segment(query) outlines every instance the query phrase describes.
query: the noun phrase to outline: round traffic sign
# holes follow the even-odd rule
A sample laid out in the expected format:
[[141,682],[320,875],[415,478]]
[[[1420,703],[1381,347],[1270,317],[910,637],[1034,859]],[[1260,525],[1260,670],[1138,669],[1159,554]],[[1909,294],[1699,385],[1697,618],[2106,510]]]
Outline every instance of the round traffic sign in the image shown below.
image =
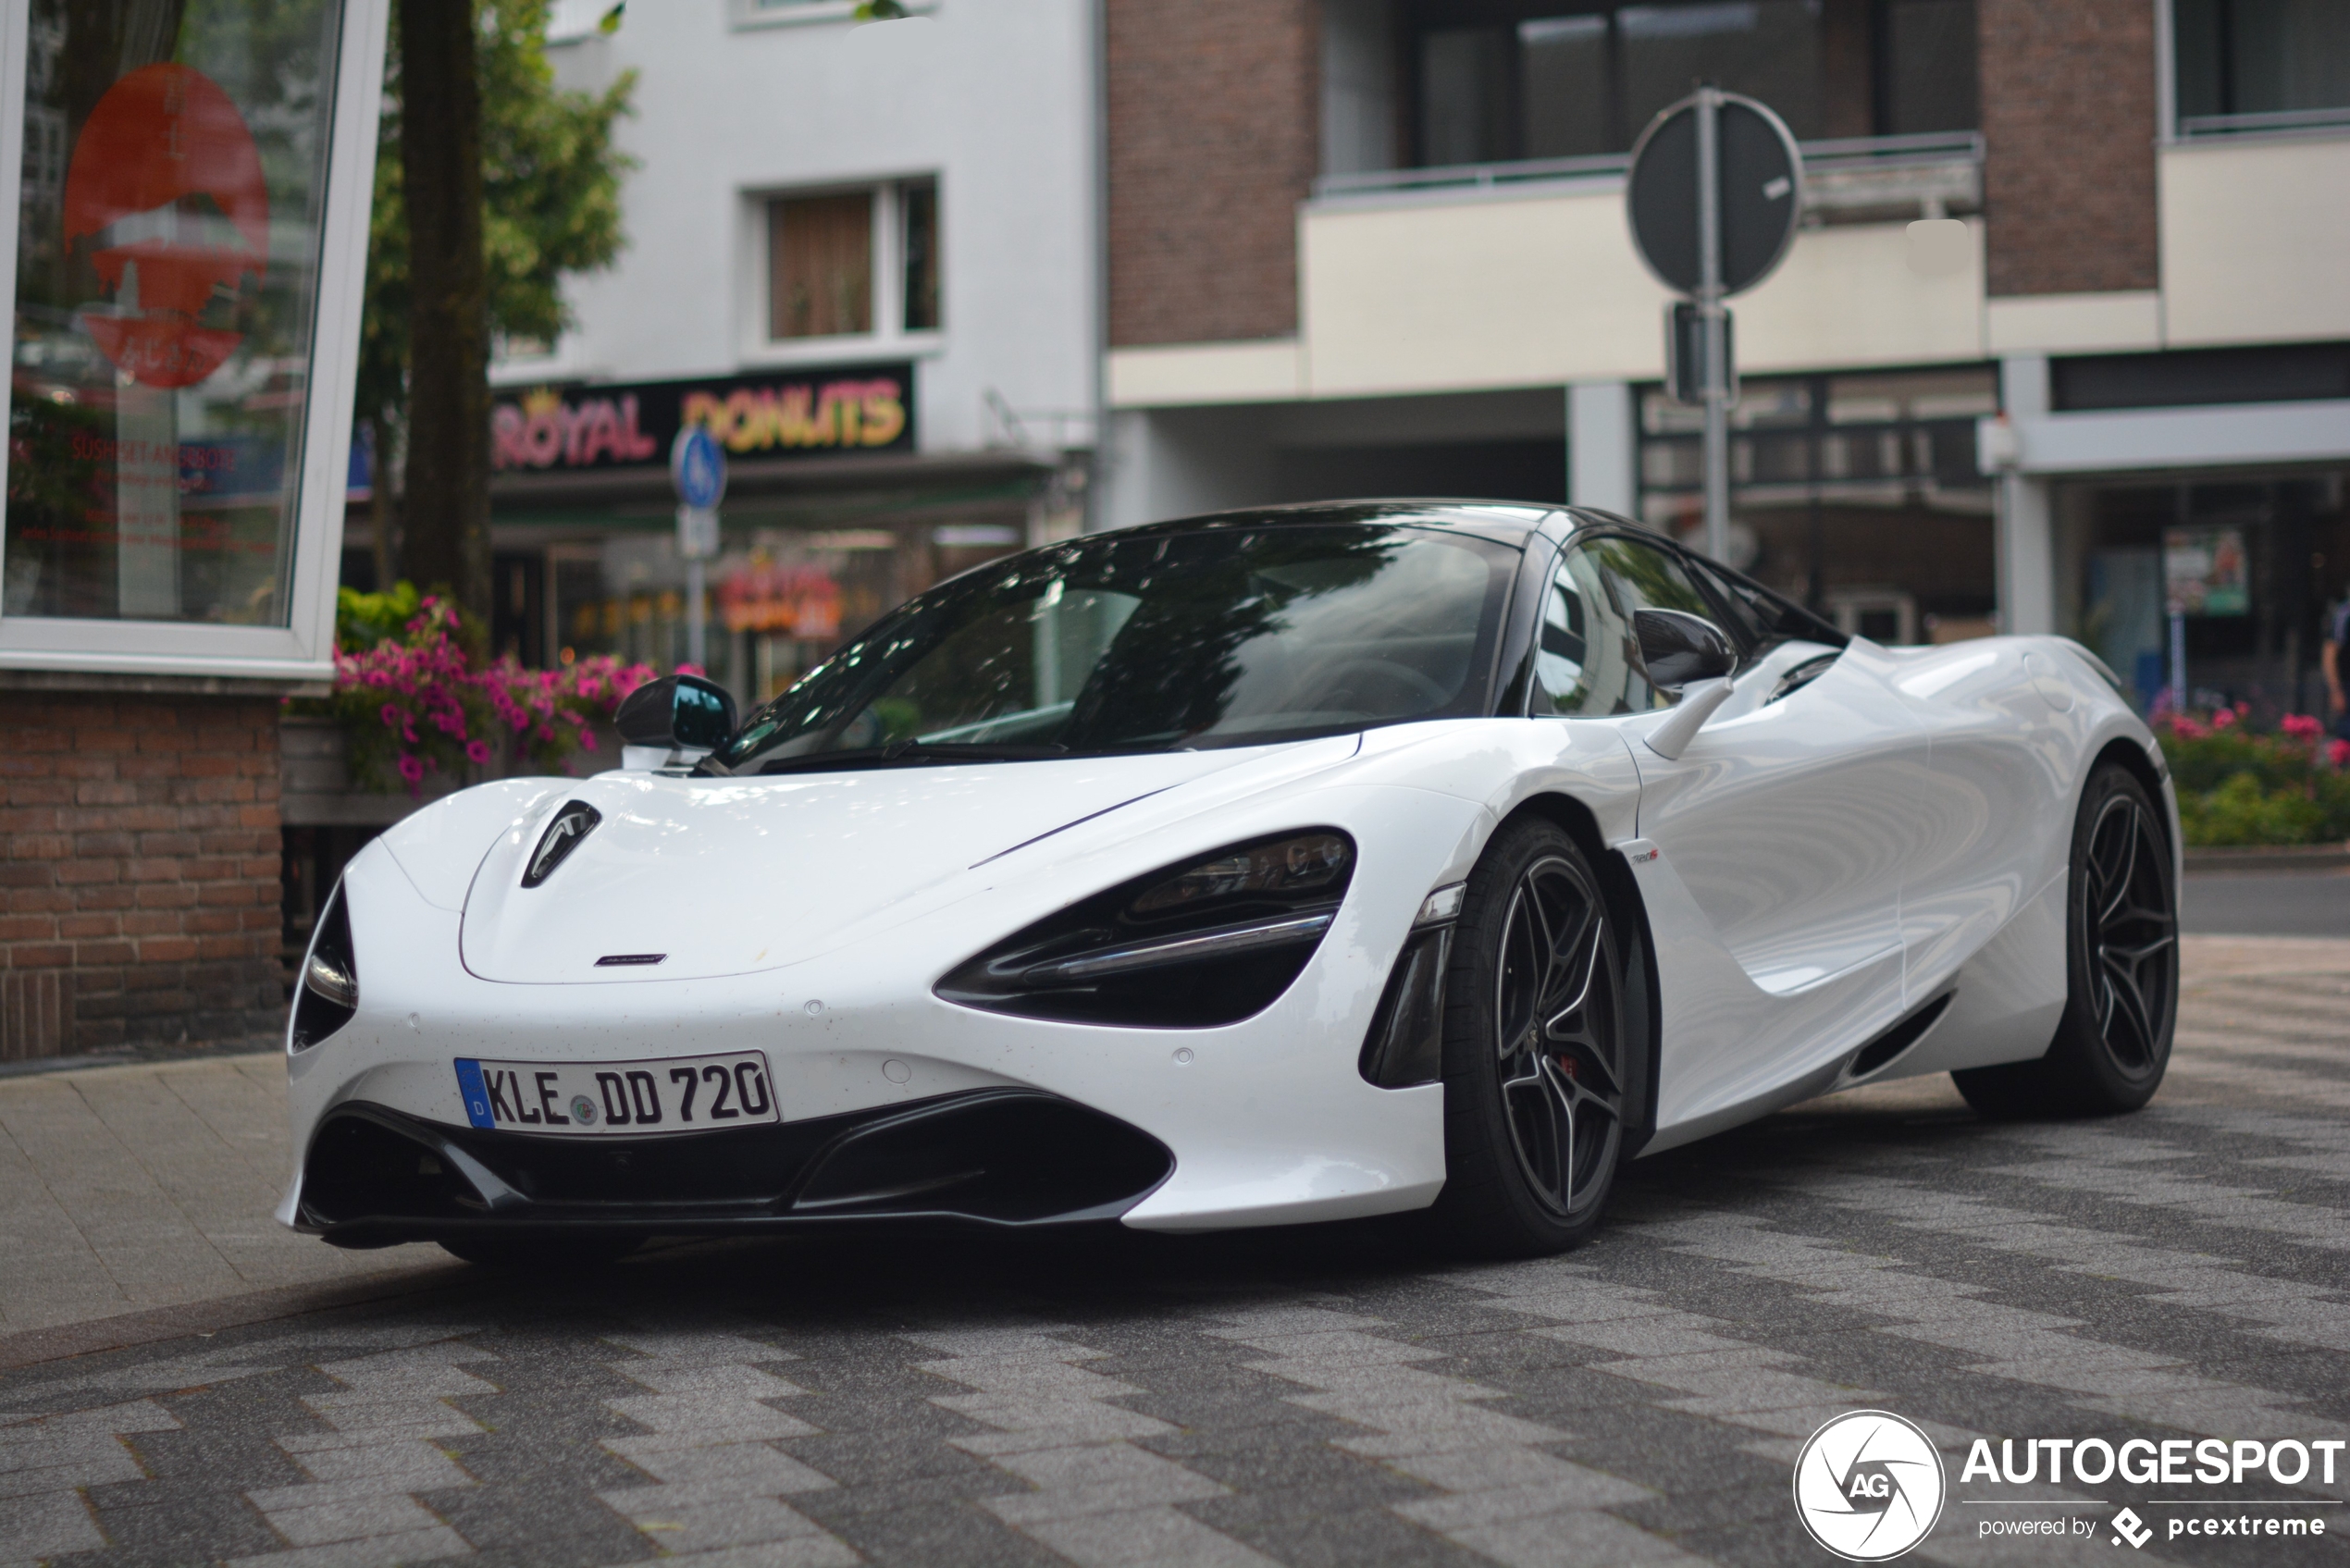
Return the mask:
[[688,425],[680,429],[672,448],[671,462],[674,483],[682,506],[702,512],[716,507],[724,496],[727,476],[724,453],[708,429],[699,425]]
[[[1717,112],[1718,164],[1721,198],[1721,279],[1725,297],[1757,285],[1775,269],[1793,241],[1800,207],[1801,161],[1793,135],[1776,114],[1753,98],[1722,93]],[[1670,289],[1694,298],[1701,287],[1698,94],[1664,109],[1647,128],[1634,148],[1627,187],[1627,207],[1635,245],[1647,267]]]

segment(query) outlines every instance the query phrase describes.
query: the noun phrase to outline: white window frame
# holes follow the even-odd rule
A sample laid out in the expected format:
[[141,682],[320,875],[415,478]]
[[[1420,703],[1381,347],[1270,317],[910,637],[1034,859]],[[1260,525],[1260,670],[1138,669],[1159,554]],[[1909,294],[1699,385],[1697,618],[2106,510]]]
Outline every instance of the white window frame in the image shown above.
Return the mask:
[[[946,230],[945,186],[936,172],[921,172],[810,184],[745,189],[738,203],[736,359],[747,368],[835,363],[852,358],[922,358],[943,352],[945,329],[909,332],[904,328],[903,196],[908,187],[929,184],[940,191],[939,231]],[[769,337],[772,279],[770,204],[775,201],[857,193],[872,194],[873,328],[871,332],[778,340]]]
[[[340,574],[341,543],[389,0],[340,0],[337,71],[306,416],[294,528],[288,623],[281,627],[227,626],[196,623],[0,615],[0,668],[312,681],[333,677],[335,599]],[[19,211],[29,36],[29,6],[0,4],[0,211]],[[9,302],[12,349],[16,251],[13,228],[0,253],[0,298]],[[10,388],[0,382],[0,421],[6,421]],[[0,495],[5,495],[6,449],[0,444]]]

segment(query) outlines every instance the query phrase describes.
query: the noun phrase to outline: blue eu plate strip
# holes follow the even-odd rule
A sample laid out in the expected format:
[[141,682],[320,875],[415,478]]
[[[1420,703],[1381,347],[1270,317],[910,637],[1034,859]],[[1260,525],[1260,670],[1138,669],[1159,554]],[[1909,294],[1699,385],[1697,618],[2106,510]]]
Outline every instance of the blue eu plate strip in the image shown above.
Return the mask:
[[476,1129],[494,1129],[495,1125],[478,1060],[460,1058],[454,1064],[462,1095],[470,1122]]

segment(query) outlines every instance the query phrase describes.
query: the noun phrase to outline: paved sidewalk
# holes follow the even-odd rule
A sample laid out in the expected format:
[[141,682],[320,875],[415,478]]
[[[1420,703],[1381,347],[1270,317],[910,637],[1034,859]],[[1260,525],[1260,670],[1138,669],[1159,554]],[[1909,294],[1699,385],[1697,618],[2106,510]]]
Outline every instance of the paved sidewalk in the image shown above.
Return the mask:
[[[0,1080],[0,1337],[269,1291],[221,1323],[303,1310],[302,1289],[434,1282],[452,1273],[448,1256],[428,1244],[349,1253],[282,1229],[271,1217],[290,1165],[283,1062],[275,1053],[129,1065]],[[2184,939],[2186,971],[2179,1046],[2165,1096],[2193,1099],[2260,1068],[2238,1059],[2232,1039],[2270,999],[2235,982],[2266,975],[2350,974],[2350,939],[2194,937]],[[1856,1090],[1798,1108],[1807,1114],[1964,1111],[1946,1075]],[[2331,1106],[2341,1093],[2329,1084],[2306,1091]]]
[[126,1065],[0,1080],[0,1335],[291,1286],[341,1284],[396,1269],[447,1263],[439,1249],[421,1245],[351,1253],[284,1229],[270,1217],[291,1168],[283,1061],[275,1052],[171,1063]]

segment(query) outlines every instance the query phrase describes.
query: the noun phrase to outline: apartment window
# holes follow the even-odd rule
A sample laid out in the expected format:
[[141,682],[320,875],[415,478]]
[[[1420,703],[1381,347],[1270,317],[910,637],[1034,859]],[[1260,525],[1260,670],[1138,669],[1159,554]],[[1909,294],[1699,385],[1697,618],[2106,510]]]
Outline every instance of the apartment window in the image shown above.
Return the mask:
[[938,191],[935,180],[918,179],[854,191],[769,198],[765,203],[768,259],[766,335],[771,342],[860,336],[883,337],[935,331],[942,326]]
[[2350,109],[2350,6],[2338,0],[2173,0],[2177,108],[2185,131],[2231,128],[2192,123],[2221,117],[2319,115],[2321,118],[2341,119],[2322,112]]
[[782,199],[769,203],[771,273],[770,336],[779,340],[866,334],[872,330],[873,257],[873,191]]
[[[1655,0],[1649,4],[1603,6],[1567,0],[1482,0],[1474,9],[1447,0],[1408,0],[1398,16],[1416,163],[1431,166],[1624,154],[1654,115],[1706,80],[1768,103],[1805,140],[1969,130],[1977,126],[1976,0]],[[1345,26],[1360,30],[1353,9],[1339,14]]]
[[903,277],[903,326],[907,332],[935,331],[941,327],[941,265],[937,189],[934,181],[911,182],[901,188]]

